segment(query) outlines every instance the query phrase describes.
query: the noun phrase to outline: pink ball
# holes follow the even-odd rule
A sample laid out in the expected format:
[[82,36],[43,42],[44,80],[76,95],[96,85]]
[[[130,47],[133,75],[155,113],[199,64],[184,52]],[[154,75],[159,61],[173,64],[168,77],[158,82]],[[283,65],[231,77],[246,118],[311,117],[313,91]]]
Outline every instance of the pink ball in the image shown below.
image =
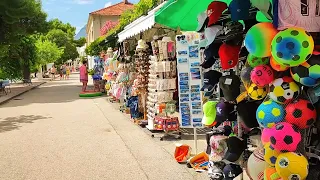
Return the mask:
[[270,139],[271,145],[273,148],[279,151],[285,151],[294,152],[297,148],[297,147],[301,140],[301,135],[299,131],[290,124],[285,122],[280,122],[282,123],[277,123],[274,127],[270,129],[271,133]]
[[274,76],[273,71],[268,65],[258,65],[260,66],[256,66],[251,72],[251,79],[253,83],[257,85],[262,87],[267,85],[273,81],[274,80]]
[[265,128],[262,130],[261,139],[261,140],[263,144],[264,145],[269,142],[270,142],[270,137],[272,134],[272,132],[270,128]]

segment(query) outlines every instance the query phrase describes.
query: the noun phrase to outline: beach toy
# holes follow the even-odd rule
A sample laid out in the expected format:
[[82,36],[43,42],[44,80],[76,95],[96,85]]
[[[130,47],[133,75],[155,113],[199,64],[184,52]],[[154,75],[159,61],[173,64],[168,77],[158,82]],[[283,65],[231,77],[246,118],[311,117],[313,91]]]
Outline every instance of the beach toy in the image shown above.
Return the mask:
[[278,123],[273,127],[271,129],[271,134],[270,139],[271,145],[275,150],[280,151],[288,151],[292,152],[296,150],[299,143],[300,143],[301,139],[301,134],[292,125],[286,122],[280,122],[282,123]]
[[269,142],[270,142],[270,138],[272,134],[271,135],[272,132],[270,128],[263,128],[261,136],[261,141],[263,145],[264,145]]
[[281,180],[281,177],[280,176],[276,171],[275,167],[267,167],[264,171],[264,180]]
[[302,99],[298,99],[287,105],[286,109],[285,107],[286,112],[285,121],[296,126],[300,129],[305,129],[309,127],[316,121],[317,113],[315,108],[311,102],[307,100]]
[[264,145],[264,159],[270,166],[274,166],[276,162],[277,158],[281,153],[281,152],[276,150],[271,146],[270,142]]
[[253,83],[252,83],[249,87],[247,91],[249,96],[254,100],[260,100],[264,98],[268,93],[268,88],[266,87],[260,87]]
[[271,44],[272,40],[277,33],[278,31],[274,28],[273,24],[268,22],[263,22],[265,23],[259,23],[251,27],[247,33],[244,42],[247,49],[249,53],[257,57],[267,57],[271,56]]
[[311,56],[314,48],[314,41],[311,35],[303,29],[301,28],[296,27],[292,27],[281,31],[276,35],[272,41],[272,45],[271,47],[272,51],[272,55],[274,58],[276,62],[283,65],[293,67],[293,66],[297,66],[303,63],[308,60]]
[[93,97],[102,96],[102,92],[86,91],[88,92],[81,92],[79,95],[79,97]]
[[251,54],[249,54],[247,58],[247,61],[250,66],[254,68],[255,67],[259,65],[265,65],[269,63],[269,57],[257,57]]
[[250,76],[253,83],[261,87],[265,86],[272,82],[274,78],[273,70],[267,65],[260,65],[256,67],[251,71],[251,75]]
[[285,71],[289,69],[289,66],[287,66],[280,64],[274,60],[274,59],[271,55],[270,61],[270,65],[274,70],[279,71]]
[[305,86],[309,86],[309,87],[317,85],[320,78],[320,55],[312,55],[310,59],[304,63],[298,66],[294,67],[291,68],[291,75],[295,81],[300,83]]
[[277,123],[283,120],[284,120],[285,112],[283,107],[275,102],[271,100],[268,100],[259,105],[259,106],[256,112],[256,117],[260,125],[266,128],[270,128],[274,126]]
[[288,152],[286,153],[280,154],[277,159],[275,166],[276,170],[280,176],[283,180],[305,180],[308,174],[308,161],[303,155],[292,152]]
[[273,81],[271,85],[270,86],[270,91],[269,96],[270,98],[278,103],[283,104],[287,104],[294,99],[296,99],[300,93],[300,88],[291,77],[285,76],[286,77],[279,78]]

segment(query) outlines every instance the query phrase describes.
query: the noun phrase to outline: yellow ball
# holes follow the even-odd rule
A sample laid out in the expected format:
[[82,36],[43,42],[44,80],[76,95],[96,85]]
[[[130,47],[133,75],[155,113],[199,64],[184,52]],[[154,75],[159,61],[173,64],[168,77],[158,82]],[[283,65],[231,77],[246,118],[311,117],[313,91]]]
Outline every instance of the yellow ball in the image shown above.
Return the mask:
[[269,142],[265,144],[264,147],[264,158],[267,163],[271,166],[274,166],[276,162],[277,158],[281,153],[281,152],[276,150],[272,147],[270,142]]
[[264,98],[268,94],[268,90],[267,87],[260,87],[253,83],[249,86],[249,87],[247,91],[249,96],[253,99],[256,100],[260,100]]
[[283,153],[278,156],[275,166],[278,173],[283,180],[290,180],[294,179],[301,180],[307,179],[306,178],[308,174],[308,162],[306,158],[303,155],[294,153],[295,152],[286,152],[288,153]]

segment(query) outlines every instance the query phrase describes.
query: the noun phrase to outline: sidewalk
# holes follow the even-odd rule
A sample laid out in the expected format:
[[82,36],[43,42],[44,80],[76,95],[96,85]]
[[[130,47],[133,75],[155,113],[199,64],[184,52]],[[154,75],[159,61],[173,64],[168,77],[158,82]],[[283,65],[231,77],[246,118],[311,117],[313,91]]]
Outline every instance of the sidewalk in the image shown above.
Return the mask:
[[12,92],[8,91],[10,92],[6,95],[5,93],[1,94],[0,95],[0,105],[5,103],[33,89],[47,82],[43,81],[35,81],[31,83],[33,84],[32,85],[28,85],[21,83],[13,83],[10,85],[11,91]]

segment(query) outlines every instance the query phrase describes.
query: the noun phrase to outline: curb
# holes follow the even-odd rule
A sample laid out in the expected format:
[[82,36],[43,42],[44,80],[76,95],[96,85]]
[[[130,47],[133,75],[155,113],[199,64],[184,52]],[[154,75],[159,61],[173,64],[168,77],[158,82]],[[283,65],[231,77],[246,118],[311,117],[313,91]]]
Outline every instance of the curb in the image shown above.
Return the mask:
[[45,84],[47,82],[42,82],[38,84],[39,85],[34,86],[31,88],[27,90],[21,92],[5,100],[1,102],[0,101],[0,105],[2,105],[19,96],[23,95],[23,94],[28,92],[40,86],[41,85]]

